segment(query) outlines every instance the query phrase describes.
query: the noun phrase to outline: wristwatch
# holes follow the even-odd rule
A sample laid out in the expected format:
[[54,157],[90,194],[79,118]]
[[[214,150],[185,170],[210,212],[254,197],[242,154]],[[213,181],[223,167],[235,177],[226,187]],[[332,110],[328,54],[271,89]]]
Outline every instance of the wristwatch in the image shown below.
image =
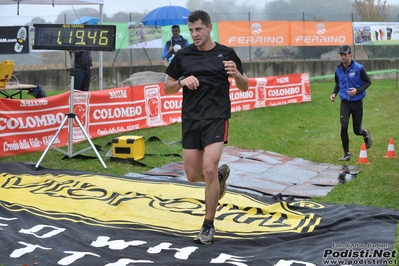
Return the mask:
[[181,83],[181,80],[185,78],[183,76],[179,78],[178,81],[178,85],[181,87],[183,87]]

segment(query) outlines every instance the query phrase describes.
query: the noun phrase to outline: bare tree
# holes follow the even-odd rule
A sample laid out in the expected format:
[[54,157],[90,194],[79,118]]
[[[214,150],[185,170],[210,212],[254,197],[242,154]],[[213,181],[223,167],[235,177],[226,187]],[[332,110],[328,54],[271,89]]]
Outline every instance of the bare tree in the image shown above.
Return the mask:
[[358,20],[364,22],[382,22],[387,21],[388,17],[388,11],[389,5],[387,4],[387,0],[354,0],[353,4],[353,8],[355,9]]
[[31,22],[26,25],[41,24],[46,24],[46,22],[43,18],[39,17],[34,17],[31,21]]

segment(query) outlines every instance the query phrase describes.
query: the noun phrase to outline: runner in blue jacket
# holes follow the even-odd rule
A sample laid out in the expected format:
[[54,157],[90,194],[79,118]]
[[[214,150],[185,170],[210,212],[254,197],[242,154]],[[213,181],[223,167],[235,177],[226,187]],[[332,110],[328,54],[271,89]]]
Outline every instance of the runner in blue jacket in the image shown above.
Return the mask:
[[367,149],[371,147],[372,143],[369,130],[362,128],[363,112],[363,100],[366,95],[366,89],[371,85],[371,81],[363,65],[353,60],[351,56],[351,49],[349,45],[344,45],[339,48],[339,53],[341,57],[341,63],[335,68],[335,86],[332,94],[329,99],[334,102],[338,93],[341,100],[340,109],[341,137],[344,154],[338,161],[349,161],[351,157],[349,149],[349,141],[348,128],[350,115],[352,115],[353,131],[357,136],[363,136]]

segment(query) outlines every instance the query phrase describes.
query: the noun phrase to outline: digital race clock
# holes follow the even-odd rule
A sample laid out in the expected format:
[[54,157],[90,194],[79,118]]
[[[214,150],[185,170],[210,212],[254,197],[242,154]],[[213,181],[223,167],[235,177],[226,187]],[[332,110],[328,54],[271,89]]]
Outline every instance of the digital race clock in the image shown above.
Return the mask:
[[34,24],[34,42],[33,49],[65,50],[86,50],[109,51],[115,51],[115,39],[116,25],[96,25],[74,24]]

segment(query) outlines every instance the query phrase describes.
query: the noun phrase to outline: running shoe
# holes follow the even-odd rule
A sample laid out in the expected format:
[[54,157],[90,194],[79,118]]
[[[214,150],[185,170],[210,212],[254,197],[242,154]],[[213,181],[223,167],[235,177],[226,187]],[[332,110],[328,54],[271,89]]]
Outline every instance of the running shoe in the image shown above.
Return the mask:
[[214,238],[215,232],[215,228],[212,226],[205,226],[203,225],[199,233],[195,238],[194,241],[198,243],[207,245],[211,244]]
[[339,158],[339,161],[349,161],[351,158],[350,153],[346,153],[342,156],[344,157]]
[[219,200],[222,199],[226,192],[226,182],[229,176],[230,172],[228,165],[224,164],[218,168],[218,176],[220,185],[220,189]]
[[366,136],[364,136],[364,141],[366,145],[366,149],[369,149],[370,148],[372,144],[372,140],[370,136],[370,131],[367,129],[363,130],[366,132]]

